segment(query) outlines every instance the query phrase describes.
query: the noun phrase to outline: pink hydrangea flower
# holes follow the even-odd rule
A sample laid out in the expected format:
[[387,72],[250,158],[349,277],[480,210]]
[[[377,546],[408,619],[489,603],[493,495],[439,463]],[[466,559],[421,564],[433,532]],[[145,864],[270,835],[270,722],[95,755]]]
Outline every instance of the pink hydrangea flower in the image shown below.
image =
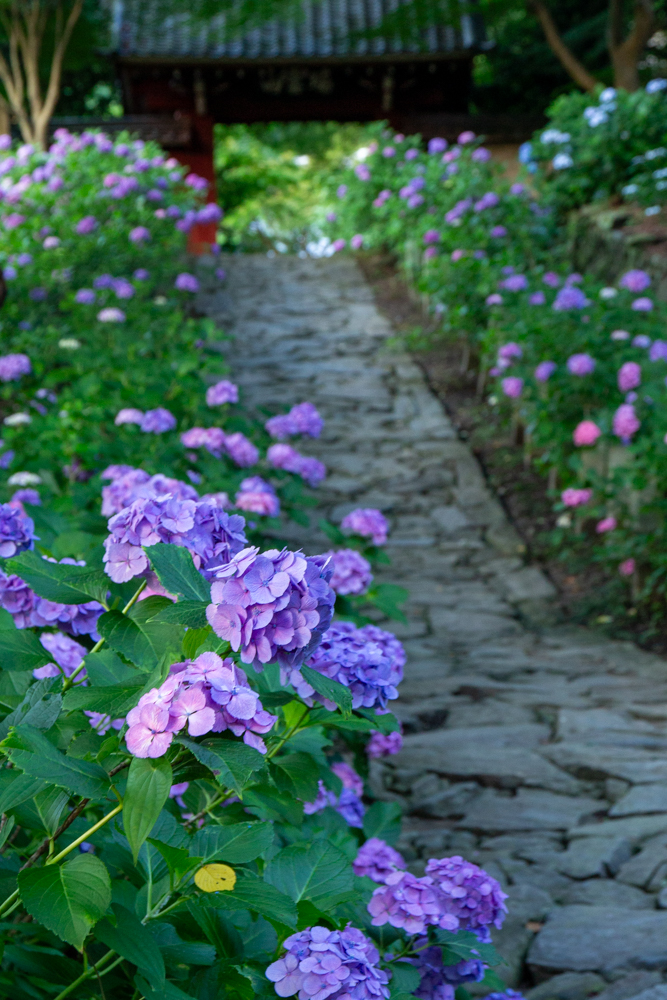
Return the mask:
[[568,369],[571,374],[581,377],[590,374],[594,371],[596,363],[594,359],[589,355],[585,353],[579,353],[573,355],[568,358],[566,364]]
[[140,425],[144,418],[144,412],[135,408],[122,408],[115,417],[114,423],[118,426],[125,424],[135,424]]
[[597,523],[596,528],[596,532],[600,534],[615,530],[617,526],[617,522],[616,518],[612,516],[608,516]]
[[639,420],[636,415],[634,407],[631,403],[625,403],[620,405],[614,414],[613,423],[613,432],[626,444],[639,429],[641,425]]
[[618,372],[617,380],[620,391],[627,392],[638,387],[641,382],[641,368],[639,364],[632,361],[628,361],[622,365]]
[[374,545],[378,546],[386,543],[389,526],[388,521],[380,511],[374,508],[357,508],[346,515],[341,522],[341,527],[344,532],[360,535],[364,537],[370,537]]
[[631,576],[635,573],[636,567],[636,563],[634,558],[628,558],[620,563],[618,570],[619,570],[620,575],[627,577]]
[[592,497],[593,493],[592,489],[586,488],[577,488],[571,487],[564,490],[561,494],[561,501],[568,507],[576,507],[584,505],[588,503]]
[[510,398],[517,398],[521,396],[524,383],[522,378],[515,376],[509,376],[501,380],[501,385],[504,395]]
[[351,237],[350,242],[350,246],[354,249],[358,250],[363,246],[364,238],[363,234],[356,234]]
[[647,272],[637,269],[626,272],[621,278],[619,282],[620,287],[625,288],[634,293],[640,293],[650,286],[651,279]]
[[125,313],[120,309],[116,307],[106,307],[99,311],[97,315],[98,322],[123,322],[125,319]]
[[588,446],[595,443],[602,433],[601,429],[592,420],[584,420],[578,424],[573,433],[574,444],[578,446]]

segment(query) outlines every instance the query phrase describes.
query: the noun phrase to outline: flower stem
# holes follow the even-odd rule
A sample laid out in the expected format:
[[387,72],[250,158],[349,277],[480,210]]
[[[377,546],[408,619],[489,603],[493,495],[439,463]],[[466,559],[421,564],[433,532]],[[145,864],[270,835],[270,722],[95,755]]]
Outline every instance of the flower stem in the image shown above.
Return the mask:
[[[117,953],[113,950],[110,950],[103,956],[98,961],[95,965],[91,966],[85,971],[74,981],[62,991],[58,995],[54,1000],[63,1000],[73,992],[80,984],[93,975]],[[109,971],[123,960],[121,955],[106,971]]]

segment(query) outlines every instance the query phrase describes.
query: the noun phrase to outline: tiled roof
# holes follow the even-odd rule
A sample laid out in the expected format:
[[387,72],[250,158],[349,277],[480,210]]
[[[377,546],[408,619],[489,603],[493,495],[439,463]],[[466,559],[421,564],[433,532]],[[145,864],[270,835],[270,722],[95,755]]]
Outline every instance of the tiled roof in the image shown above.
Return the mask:
[[359,38],[358,33],[377,27],[386,15],[410,4],[410,0],[302,0],[301,15],[277,18],[242,35],[225,36],[225,15],[221,14],[206,22],[196,20],[186,13],[164,16],[164,6],[157,0],[115,0],[114,49],[120,56],[217,59],[318,59],[350,56],[378,58],[415,53],[440,54],[478,48],[485,41],[481,19],[464,14],[457,27],[433,25],[423,31],[420,44],[408,44],[399,38]]

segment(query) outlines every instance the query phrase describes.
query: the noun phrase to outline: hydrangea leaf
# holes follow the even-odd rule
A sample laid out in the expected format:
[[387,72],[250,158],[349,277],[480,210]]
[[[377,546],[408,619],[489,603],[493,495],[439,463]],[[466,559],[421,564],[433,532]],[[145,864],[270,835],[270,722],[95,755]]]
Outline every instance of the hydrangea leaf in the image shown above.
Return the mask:
[[189,848],[192,853],[202,857],[204,864],[215,859],[232,864],[242,864],[256,859],[273,844],[274,833],[272,824],[267,822],[252,823],[248,822],[221,826],[205,827],[195,834]]
[[105,602],[110,580],[102,570],[83,566],[55,563],[44,559],[34,551],[25,551],[7,561],[7,565],[10,572],[19,576],[40,596],[48,600],[64,604],[82,604],[93,600]]
[[278,787],[292,792],[299,799],[306,802],[311,802],[317,797],[320,772],[318,765],[310,754],[302,751],[297,751],[292,753],[284,754],[273,758],[270,765],[273,777]]
[[376,837],[390,844],[394,843],[399,838],[402,812],[400,804],[396,802],[375,801],[366,811],[363,820],[363,830],[366,838]]
[[111,885],[108,871],[100,859],[87,852],[60,865],[47,865],[41,868],[31,868],[19,873],[19,890],[22,903],[33,918],[62,939],[81,950],[90,930],[106,911],[111,901]]
[[151,759],[134,757],[129,768],[123,811],[124,830],[136,864],[139,850],[153,828],[168,797],[172,781],[172,768],[164,758]]
[[84,658],[85,669],[89,684],[94,687],[107,687],[119,684],[128,684],[138,676],[136,669],[121,660],[119,656],[110,649],[103,648],[97,652],[87,654]]
[[212,771],[220,785],[227,787],[240,795],[253,774],[265,765],[264,757],[258,751],[238,740],[228,740],[217,737],[210,737],[199,743],[193,741],[181,735],[177,740],[191,751],[198,760]]
[[3,769],[0,772],[0,814],[6,813],[33,797],[46,787],[46,782],[15,770]]
[[344,714],[349,715],[352,711],[352,694],[345,686],[334,680],[305,665],[299,669],[307,683],[319,694],[338,705]]
[[332,907],[351,898],[353,894],[352,871],[347,858],[340,850],[324,840],[317,840],[309,844],[299,843],[288,846],[276,854],[268,863],[265,870],[265,880],[297,903],[304,899],[309,900],[320,909],[326,911]]
[[31,671],[52,661],[53,657],[42,645],[36,635],[30,629],[1,629],[0,634],[0,658],[3,670]]
[[[215,899],[215,909],[226,911],[249,910],[276,922],[295,929],[297,918],[296,907],[293,901],[269,882],[243,870],[239,870],[233,891],[219,894]],[[208,898],[192,904],[192,913],[195,906],[209,908],[212,900]]]
[[109,789],[109,779],[106,771],[98,764],[65,756],[38,730],[28,725],[22,725],[13,729],[3,744],[15,766],[26,774],[66,789],[73,793],[92,799],[103,798]]
[[133,607],[127,615],[115,610],[103,614],[98,621],[98,630],[112,649],[121,654],[144,671],[153,669],[167,652],[174,652],[176,660],[180,651],[180,630],[178,626],[157,625],[149,620],[154,614],[168,602],[166,598],[150,597]]
[[109,715],[112,720],[125,716],[129,710],[137,704],[141,691],[144,686],[144,677],[140,677],[132,683],[121,685],[109,685],[101,688],[85,687],[74,687],[65,694],[62,705],[67,712],[79,709],[99,712]]
[[267,819],[288,824],[299,827],[303,821],[303,804],[296,800],[292,792],[286,792],[279,790],[267,782],[253,786],[244,793],[243,800],[244,806],[253,814],[262,819]]
[[418,987],[421,980],[421,971],[413,967],[404,963],[395,963],[390,966],[392,975],[390,982],[390,996],[391,1000],[398,1000],[399,997],[412,994]]
[[11,727],[24,723],[45,731],[53,725],[59,716],[62,706],[62,695],[52,689],[60,685],[58,678],[44,678],[31,685],[19,705],[11,712],[5,718],[0,724],[0,740],[6,737]]
[[188,601],[193,601],[210,603],[210,586],[198,572],[195,567],[190,552],[184,547],[171,544],[159,543],[155,545],[144,547],[146,554],[150,560],[153,568],[162,584],[169,593],[176,594]]
[[184,625],[191,629],[204,629],[208,627],[206,616],[206,609],[209,603],[191,600],[183,600],[176,603],[171,603],[160,610],[152,621],[158,623],[177,624]]
[[165,981],[165,967],[163,958],[159,948],[148,929],[137,919],[136,915],[121,905],[114,903],[112,907],[115,920],[105,918],[96,926],[95,937],[139,969],[148,979],[155,989]]

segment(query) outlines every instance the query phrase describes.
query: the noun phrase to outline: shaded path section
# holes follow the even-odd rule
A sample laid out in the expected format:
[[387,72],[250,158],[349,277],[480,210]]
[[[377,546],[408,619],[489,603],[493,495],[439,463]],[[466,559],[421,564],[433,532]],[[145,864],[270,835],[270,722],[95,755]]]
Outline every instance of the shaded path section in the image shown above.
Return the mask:
[[[454,430],[411,358],[390,350],[391,328],[375,307],[372,294],[353,262],[343,257],[321,260],[235,256],[226,259],[226,290],[202,294],[202,307],[234,336],[227,353],[246,405],[281,411],[302,400],[312,400],[327,421],[322,438],[302,447],[326,463],[330,474],[318,492],[320,513],[337,522],[354,506],[379,506],[391,520],[389,580],[409,589],[408,626],[387,625],[404,641],[409,661],[396,710],[407,732],[402,753],[372,767],[371,782],[375,796],[403,801],[407,817],[400,847],[417,875],[427,857],[461,853],[499,878],[510,894],[510,916],[494,939],[509,963],[500,973],[512,985],[550,980],[534,989],[534,1000],[579,1000],[605,989],[604,1000],[625,1000],[660,982],[667,958],[667,833],[667,663],[626,643],[608,641],[587,630],[548,626],[553,589],[537,567],[523,565],[520,540],[486,486],[476,460]],[[313,552],[330,546],[311,529],[304,543]],[[667,986],[661,986],[642,1000],[667,1000]],[[296,544],[304,544],[303,528],[286,529]]]

